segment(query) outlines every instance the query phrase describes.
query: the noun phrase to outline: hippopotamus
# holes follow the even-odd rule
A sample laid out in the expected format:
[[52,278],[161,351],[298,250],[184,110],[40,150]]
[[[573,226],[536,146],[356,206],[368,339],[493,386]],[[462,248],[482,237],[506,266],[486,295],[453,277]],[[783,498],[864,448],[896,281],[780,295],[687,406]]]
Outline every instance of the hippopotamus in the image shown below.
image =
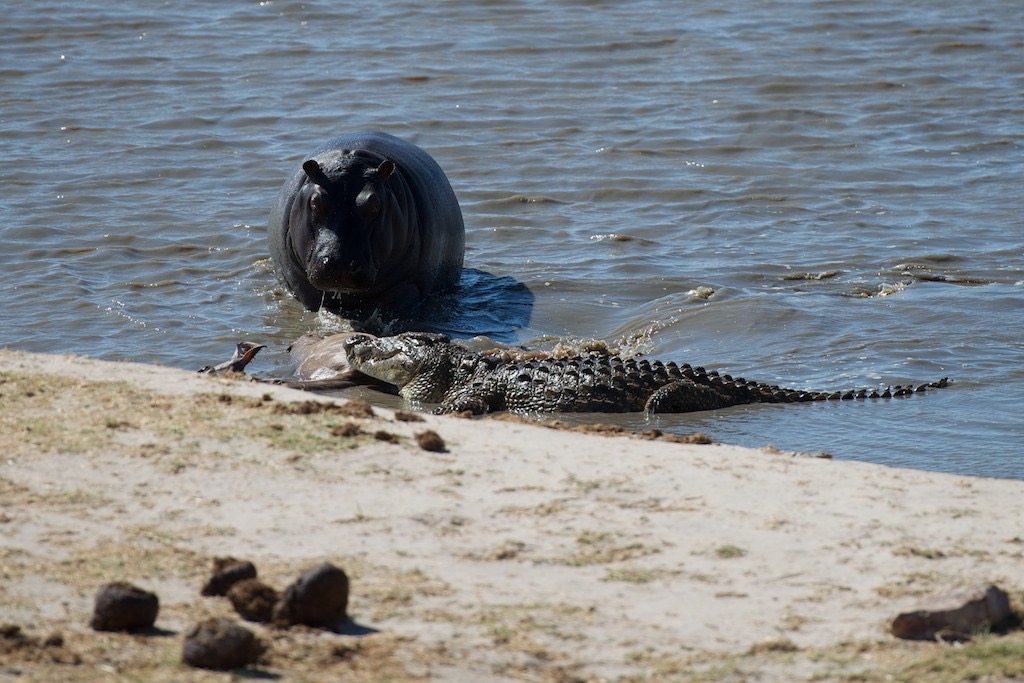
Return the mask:
[[411,308],[428,297],[456,285],[460,278],[464,258],[465,230],[459,203],[444,172],[433,158],[418,146],[379,131],[337,136],[314,150],[283,186],[270,217],[268,229],[271,255],[278,278],[309,311],[325,308],[334,311],[376,308],[400,312]]

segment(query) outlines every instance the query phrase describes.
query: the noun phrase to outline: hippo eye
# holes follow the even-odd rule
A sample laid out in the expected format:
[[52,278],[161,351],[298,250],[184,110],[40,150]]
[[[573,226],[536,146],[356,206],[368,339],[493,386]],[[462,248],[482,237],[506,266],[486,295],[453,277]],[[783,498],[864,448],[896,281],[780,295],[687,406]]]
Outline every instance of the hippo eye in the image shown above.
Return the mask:
[[309,201],[309,208],[316,217],[321,218],[326,214],[326,200],[319,194],[315,193],[310,196]]
[[378,214],[380,210],[381,204],[379,195],[376,192],[368,191],[360,194],[356,200],[356,204],[364,220],[373,220]]

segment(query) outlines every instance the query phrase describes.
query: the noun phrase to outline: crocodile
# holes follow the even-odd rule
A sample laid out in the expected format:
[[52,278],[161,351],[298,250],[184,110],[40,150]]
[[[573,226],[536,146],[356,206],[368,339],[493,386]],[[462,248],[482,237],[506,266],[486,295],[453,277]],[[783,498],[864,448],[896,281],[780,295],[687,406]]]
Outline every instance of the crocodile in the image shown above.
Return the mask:
[[710,410],[751,403],[778,403],[899,397],[949,385],[948,377],[922,385],[890,387],[884,390],[810,391],[783,388],[684,364],[628,358],[602,352],[579,356],[524,359],[470,351],[443,334],[418,332],[386,337],[356,334],[343,341],[352,369],[396,386],[400,395],[413,404],[438,404],[435,412],[480,414],[501,411],[525,413],[572,412],[622,413],[626,412],[673,413]]

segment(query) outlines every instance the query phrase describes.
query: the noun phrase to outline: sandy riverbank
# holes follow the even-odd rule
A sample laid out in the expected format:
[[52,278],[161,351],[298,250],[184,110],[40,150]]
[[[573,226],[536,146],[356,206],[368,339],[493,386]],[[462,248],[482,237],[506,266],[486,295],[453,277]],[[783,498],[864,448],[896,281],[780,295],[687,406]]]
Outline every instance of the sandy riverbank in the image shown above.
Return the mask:
[[[157,367],[0,351],[0,619],[42,636],[60,630],[63,653],[0,653],[0,680],[227,680],[229,675],[188,670],[179,663],[181,633],[202,616],[231,613],[225,600],[198,596],[215,555],[252,559],[264,580],[281,588],[307,567],[327,559],[352,576],[351,633],[254,628],[271,646],[259,674],[289,680],[551,680],[876,680],[943,655],[938,644],[897,642],[885,631],[888,620],[930,591],[986,580],[1019,594],[1024,538],[1024,482],[963,477],[828,460],[777,451],[570,432],[520,422],[425,416],[422,422],[405,421],[378,407],[375,417],[352,416],[330,407],[338,403],[292,390]],[[91,633],[86,626],[97,586],[117,578],[131,581],[161,596],[160,633],[142,636]],[[422,450],[414,437],[431,428],[448,446],[444,453]]]

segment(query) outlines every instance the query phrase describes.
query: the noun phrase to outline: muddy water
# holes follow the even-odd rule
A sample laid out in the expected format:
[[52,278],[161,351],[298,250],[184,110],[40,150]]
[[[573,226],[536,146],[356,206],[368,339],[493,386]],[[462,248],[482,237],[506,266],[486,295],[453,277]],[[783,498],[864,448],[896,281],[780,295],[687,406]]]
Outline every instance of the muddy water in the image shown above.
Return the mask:
[[837,457],[970,474],[1024,478],[1024,171],[1022,26],[1014,3],[981,2],[950,9],[930,3],[769,2],[734,8],[715,2],[381,2],[348,6],[328,2],[134,3],[127,9],[89,0],[69,5],[43,1],[6,7],[0,58],[0,235],[0,345],[20,349],[154,362],[191,369],[224,358],[238,339],[268,343],[256,370],[287,375],[286,345],[302,332],[335,330],[335,321],[305,311],[280,290],[267,261],[266,222],[276,191],[305,153],[336,133],[378,128],[409,139],[429,150],[446,170],[463,206],[468,232],[466,278],[435,326],[461,336],[482,335],[535,346],[557,338],[601,338],[630,352],[689,362],[769,382],[812,388],[873,386],[952,377],[952,389],[900,401],[752,407],[658,419],[657,427],[682,433],[701,429],[720,441],[832,453]]

